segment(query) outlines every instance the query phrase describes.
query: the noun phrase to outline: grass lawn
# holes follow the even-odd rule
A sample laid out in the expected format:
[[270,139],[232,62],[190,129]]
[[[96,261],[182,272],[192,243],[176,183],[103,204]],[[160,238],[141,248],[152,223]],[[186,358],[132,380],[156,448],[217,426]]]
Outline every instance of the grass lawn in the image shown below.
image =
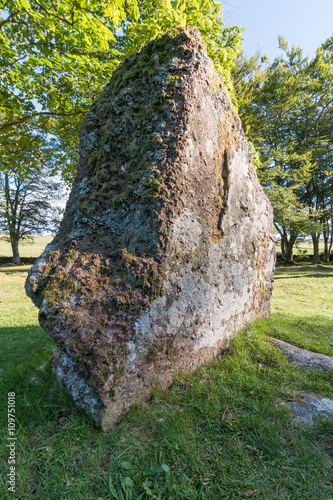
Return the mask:
[[[51,242],[54,236],[38,236],[34,237],[34,242],[31,244],[24,244],[20,243],[19,248],[20,258],[29,257],[38,257],[43,251],[47,244]],[[5,256],[7,257],[12,256],[11,246],[10,243],[5,241],[0,238],[0,257]]]
[[[53,344],[38,325],[37,310],[25,295],[23,288],[27,267],[0,268],[0,366],[2,443],[0,447],[1,477],[0,498],[49,500],[222,499],[317,499],[328,500],[333,498],[333,418],[319,421],[311,429],[296,425],[286,401],[296,399],[303,390],[333,398],[333,372],[312,372],[288,364],[283,355],[267,341],[271,335],[317,351],[333,355],[332,303],[333,299],[333,266],[299,266],[279,267],[276,272],[271,318],[253,323],[246,331],[239,334],[220,358],[190,374],[182,374],[166,392],[157,389],[149,402],[144,402],[131,410],[113,431],[106,435],[94,427],[92,420],[79,411],[58,385],[51,373],[49,359],[54,350]],[[6,496],[9,450],[5,443],[8,436],[6,407],[8,391],[16,393],[16,480],[16,493]]]
[[307,264],[284,267],[277,267],[274,279],[274,289],[272,301],[272,316],[269,322],[271,335],[275,337],[292,343],[298,346],[333,356],[333,265],[322,265]]

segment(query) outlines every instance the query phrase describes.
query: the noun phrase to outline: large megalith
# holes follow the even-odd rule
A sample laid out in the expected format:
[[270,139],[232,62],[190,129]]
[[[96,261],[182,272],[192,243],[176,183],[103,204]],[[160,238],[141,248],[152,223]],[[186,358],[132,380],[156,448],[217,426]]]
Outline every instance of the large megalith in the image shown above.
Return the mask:
[[92,105],[80,131],[80,156],[77,174],[59,233],[31,269],[26,284],[27,293],[40,309],[39,322],[60,349],[53,358],[53,370],[59,381],[65,385],[78,405],[92,413],[97,423],[108,430],[133,403],[149,396],[156,382],[166,388],[178,370],[194,368],[218,354],[231,336],[255,318],[269,314],[275,254],[272,209],[258,181],[240,122],[224,86],[216,72],[197,29],[189,27],[170,31],[124,61],[114,73],[110,82]]

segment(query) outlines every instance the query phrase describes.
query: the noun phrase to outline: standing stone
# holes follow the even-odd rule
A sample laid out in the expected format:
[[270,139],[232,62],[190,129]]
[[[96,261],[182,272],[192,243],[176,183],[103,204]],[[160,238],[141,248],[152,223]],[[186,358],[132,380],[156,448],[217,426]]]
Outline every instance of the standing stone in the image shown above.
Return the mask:
[[217,355],[230,337],[256,317],[268,316],[275,259],[275,251],[272,209],[258,181],[240,122],[224,86],[214,68],[197,29],[188,27],[173,30],[151,42],[137,54],[130,56],[114,73],[110,82],[93,104],[80,130],[80,157],[77,174],[59,233],[30,271],[26,286],[28,294],[40,309],[39,322],[60,349],[53,359],[53,370],[60,382],[66,386],[79,406],[92,413],[97,423],[107,430],[136,402],[149,396],[156,382],[166,387],[179,369],[192,369]]

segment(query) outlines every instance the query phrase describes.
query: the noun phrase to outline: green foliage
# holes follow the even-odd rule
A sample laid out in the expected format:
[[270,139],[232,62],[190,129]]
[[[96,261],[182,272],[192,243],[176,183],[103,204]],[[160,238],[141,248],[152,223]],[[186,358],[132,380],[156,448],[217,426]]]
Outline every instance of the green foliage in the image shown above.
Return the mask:
[[125,57],[137,51],[151,39],[164,32],[178,26],[193,25],[199,29],[207,46],[208,54],[214,61],[215,67],[227,83],[230,83],[230,74],[234,58],[239,49],[242,29],[236,26],[229,28],[224,28],[221,5],[213,0],[176,0],[171,1],[157,0],[144,1],[139,0],[138,4],[140,15],[139,22],[128,23],[121,38],[121,47],[120,52],[124,53]]
[[269,198],[273,208],[275,224],[282,235],[289,231],[298,236],[302,235],[305,236],[312,232],[320,230],[320,225],[312,216],[307,207],[303,206],[297,198],[294,189],[288,189],[280,185],[273,181],[269,186],[268,190]]
[[260,58],[260,52],[248,59],[242,53],[238,56],[233,73],[234,86],[237,94],[239,109],[246,133],[260,155],[260,160],[256,159],[258,175],[274,208],[275,225],[283,240],[285,248],[292,259],[292,244],[300,234],[310,234],[314,237],[320,233],[324,223],[331,228],[332,208],[332,192],[333,172],[332,168],[333,142],[331,131],[333,114],[332,107],[333,97],[331,84],[333,73],[333,63],[332,40],[330,39],[319,48],[314,59],[310,61],[304,57],[301,49],[296,47],[289,48],[288,43],[280,36],[280,47],[285,53],[268,65],[266,58]]
[[72,181],[77,161],[78,129],[90,105],[109,80],[113,71],[122,60],[138,50],[150,40],[165,31],[186,24],[193,24],[200,29],[217,68],[228,82],[233,59],[240,45],[241,28],[224,28],[220,4],[214,0],[152,0],[148,2],[138,0],[111,2],[107,1],[63,0],[59,2],[32,0],[9,0],[1,7],[0,14],[0,133],[5,135],[3,146],[11,141],[13,135],[20,135],[20,143],[28,144],[29,127],[43,134],[52,134],[54,141],[48,145],[50,153],[54,153],[57,161],[55,165],[68,183]]

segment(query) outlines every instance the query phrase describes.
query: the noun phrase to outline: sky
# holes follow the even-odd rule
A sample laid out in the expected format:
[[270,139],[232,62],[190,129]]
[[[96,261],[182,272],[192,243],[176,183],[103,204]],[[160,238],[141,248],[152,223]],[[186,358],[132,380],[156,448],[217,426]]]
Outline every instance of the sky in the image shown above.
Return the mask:
[[301,46],[305,55],[313,57],[316,49],[329,37],[333,34],[333,0],[219,0],[223,7],[225,27],[236,25],[246,28],[244,35],[243,47],[248,56],[252,55],[258,47],[262,50],[262,54],[266,54],[270,61],[282,53],[278,47],[278,36],[283,35],[291,45]]

